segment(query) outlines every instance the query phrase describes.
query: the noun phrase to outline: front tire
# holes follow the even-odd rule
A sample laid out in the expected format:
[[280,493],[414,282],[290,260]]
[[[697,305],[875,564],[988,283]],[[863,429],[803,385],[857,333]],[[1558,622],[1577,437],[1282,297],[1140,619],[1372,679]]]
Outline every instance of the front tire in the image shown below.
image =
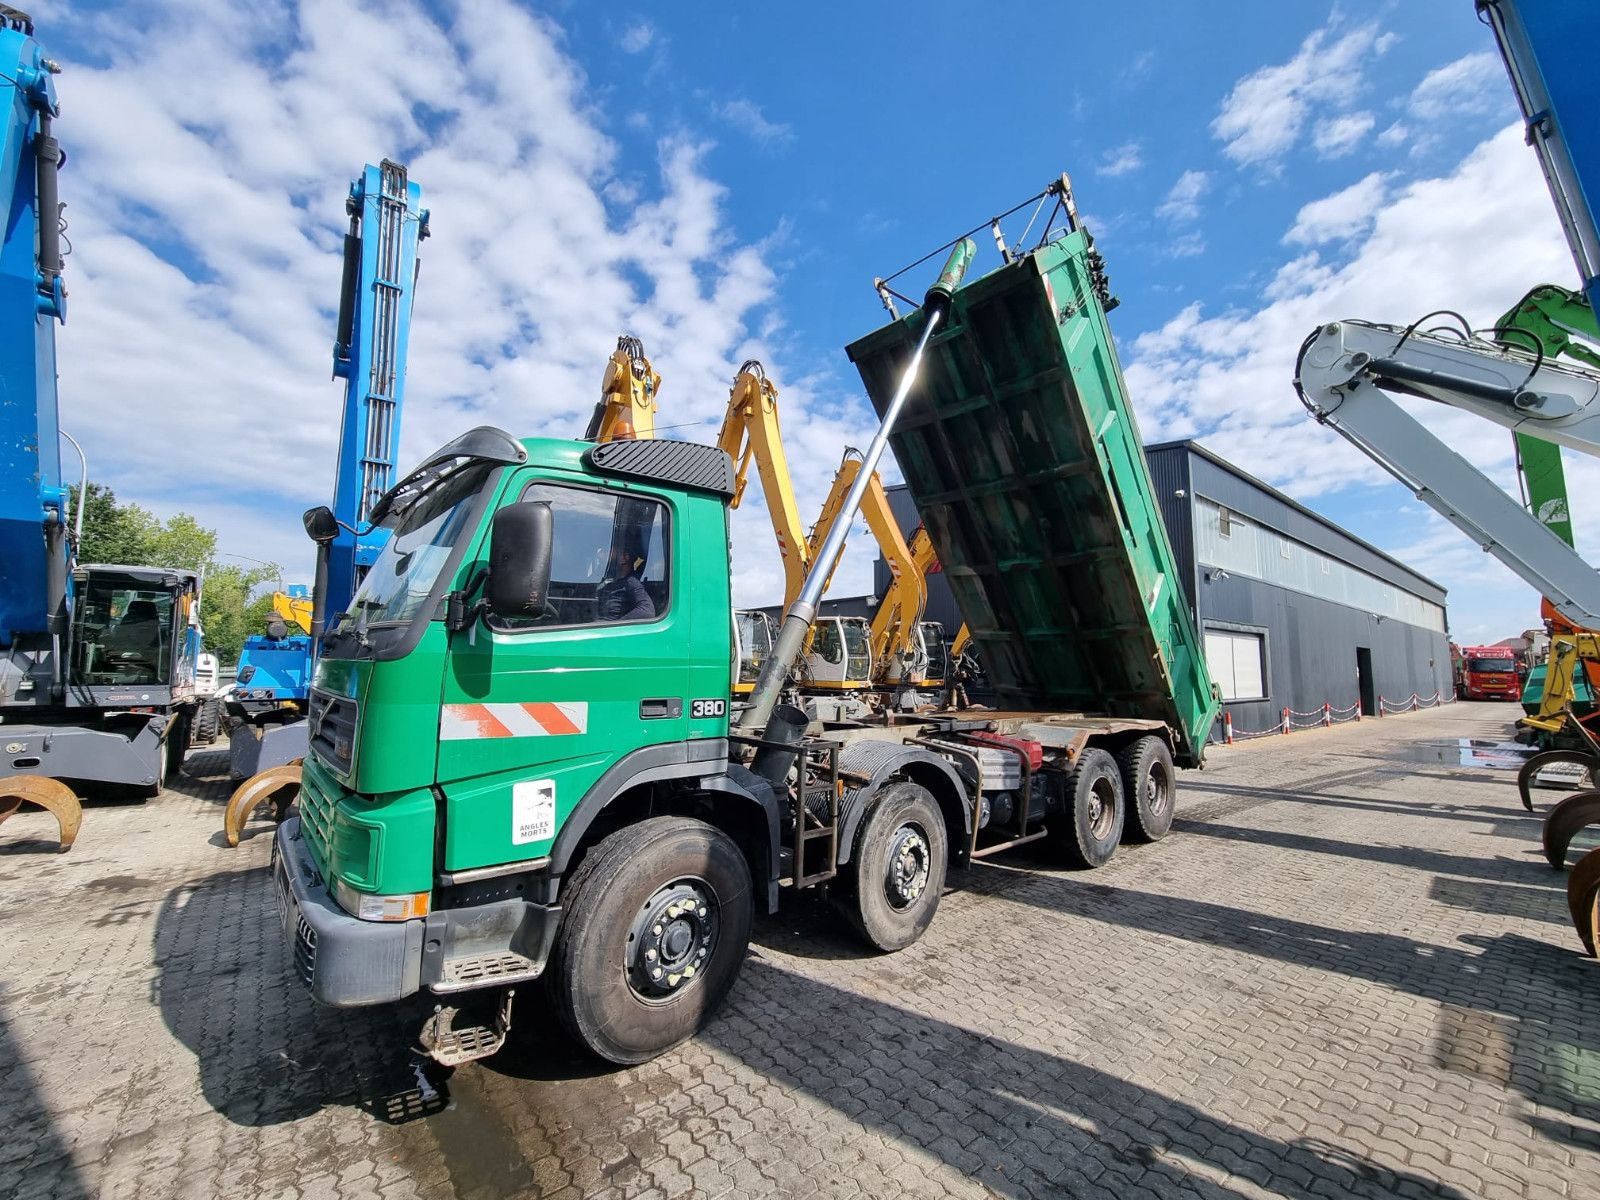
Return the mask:
[[852,857],[851,878],[840,905],[859,934],[873,947],[886,952],[898,951],[917,941],[934,918],[943,889],[948,859],[948,839],[943,817],[930,792],[911,782],[895,782],[884,786],[867,816]]
[[1169,832],[1175,813],[1176,778],[1170,749],[1163,738],[1151,735],[1142,737],[1123,747],[1117,756],[1126,802],[1126,819],[1122,840],[1131,843],[1151,843],[1159,840]]
[[714,1013],[735,982],[746,955],[753,915],[751,876],[742,852],[727,835],[701,820],[659,816],[619,831],[595,844],[568,882],[564,896],[565,914],[546,972],[546,988],[561,1023],[576,1040],[601,1058],[622,1066],[649,1061],[697,1032]]
[[1121,776],[1116,760],[1104,749],[1088,748],[1083,751],[1067,781],[1065,811],[1054,816],[1047,826],[1051,841],[1059,852],[1070,864],[1085,868],[1098,868],[1110,860],[1121,837],[1126,814]]

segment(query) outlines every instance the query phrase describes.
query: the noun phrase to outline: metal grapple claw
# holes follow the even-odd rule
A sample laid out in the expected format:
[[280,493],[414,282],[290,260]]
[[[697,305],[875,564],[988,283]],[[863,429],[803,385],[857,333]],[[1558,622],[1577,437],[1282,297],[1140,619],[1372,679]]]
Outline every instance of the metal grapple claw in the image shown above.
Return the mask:
[[270,799],[275,807],[275,820],[282,821],[287,814],[290,805],[298,794],[302,777],[302,763],[297,761],[268,769],[248,779],[235,790],[226,805],[224,834],[227,846],[236,848],[239,844],[244,826],[256,808]]
[[1568,879],[1567,891],[1568,903],[1574,926],[1590,957],[1597,956],[1597,943],[1600,939],[1600,847],[1591,850],[1577,863]]
[[33,804],[48,811],[56,818],[59,829],[60,852],[65,853],[73,845],[82,823],[82,807],[79,799],[73,791],[58,780],[41,776],[12,776],[0,780],[0,822],[20,811],[25,804]]
[[1577,792],[1567,797],[1554,806],[1547,815],[1543,824],[1542,837],[1545,857],[1556,870],[1564,868],[1567,849],[1578,832],[1588,825],[1600,822],[1600,790]]
[[1527,759],[1518,772],[1517,781],[1518,791],[1523,807],[1530,812],[1534,811],[1531,790],[1535,779],[1540,771],[1551,766],[1564,764],[1577,765],[1588,769],[1590,787],[1600,785],[1600,758],[1591,752],[1578,750],[1551,750],[1536,754]]

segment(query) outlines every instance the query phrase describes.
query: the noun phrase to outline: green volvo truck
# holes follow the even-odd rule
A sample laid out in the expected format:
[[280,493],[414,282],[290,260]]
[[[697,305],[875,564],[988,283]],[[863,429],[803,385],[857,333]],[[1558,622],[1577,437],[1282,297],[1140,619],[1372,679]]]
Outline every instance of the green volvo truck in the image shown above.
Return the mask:
[[[926,369],[905,398],[900,458],[962,597],[1009,706],[820,725],[786,704],[740,713],[729,698],[735,661],[728,514],[733,466],[717,448],[661,439],[590,444],[475,429],[435,452],[385,498],[374,515],[394,532],[350,609],[331,624],[310,696],[310,741],[296,813],[278,825],[273,857],[280,913],[296,971],[318,1000],[335,1006],[416,1003],[423,1046],[446,1065],[494,1053],[510,1029],[515,991],[538,983],[571,1036],[612,1063],[641,1063],[696,1032],[737,980],[757,911],[776,912],[785,889],[821,887],[864,940],[885,953],[911,945],[932,921],[950,868],[1044,837],[1077,866],[1102,865],[1121,842],[1159,839],[1172,821],[1176,765],[1199,766],[1216,705],[1162,526],[1106,327],[1099,260],[1074,215],[1064,231],[959,290],[950,279],[919,308],[851,349],[880,408],[896,369],[908,386],[925,343]],[[970,418],[988,427],[983,454],[941,461],[929,431]],[[332,537],[330,514],[313,509],[306,529],[318,541]],[[1045,648],[1034,675],[1017,646]]]

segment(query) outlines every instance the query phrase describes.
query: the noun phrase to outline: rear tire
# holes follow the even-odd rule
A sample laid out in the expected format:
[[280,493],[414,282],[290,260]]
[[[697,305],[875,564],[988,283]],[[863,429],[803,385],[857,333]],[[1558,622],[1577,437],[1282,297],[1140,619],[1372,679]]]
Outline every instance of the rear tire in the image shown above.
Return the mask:
[[580,1043],[602,1059],[621,1065],[642,1064],[695,1034],[717,1009],[735,982],[746,955],[754,910],[750,872],[741,850],[727,835],[701,820],[660,816],[620,830],[593,846],[564,889],[565,915],[546,970],[546,989],[562,1026]]
[[1055,815],[1047,825],[1051,841],[1062,856],[1072,865],[1091,869],[1100,867],[1110,860],[1121,837],[1125,818],[1125,805],[1121,775],[1115,759],[1104,749],[1090,748],[1083,751],[1067,781],[1066,792],[1067,810]]
[[942,893],[948,860],[948,836],[941,811],[929,791],[913,782],[893,782],[882,788],[866,817],[852,856],[849,879],[839,903],[859,934],[872,946],[886,953],[901,950],[917,941],[932,921]]
[[1163,738],[1153,735],[1142,737],[1123,747],[1117,756],[1125,796],[1126,812],[1123,840],[1130,843],[1151,843],[1159,840],[1169,832],[1175,812],[1176,780],[1170,749]]
[[221,730],[221,703],[215,699],[209,699],[201,703],[197,711],[193,734],[193,743],[208,744],[215,741]]

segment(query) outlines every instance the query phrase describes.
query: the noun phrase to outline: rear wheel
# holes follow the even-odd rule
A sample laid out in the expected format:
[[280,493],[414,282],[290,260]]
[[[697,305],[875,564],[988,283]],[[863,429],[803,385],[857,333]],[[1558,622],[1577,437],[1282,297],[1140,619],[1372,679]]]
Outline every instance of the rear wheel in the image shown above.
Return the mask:
[[1143,737],[1125,746],[1117,755],[1126,803],[1126,817],[1122,840],[1132,843],[1150,843],[1164,837],[1170,829],[1174,816],[1176,783],[1171,753],[1165,739],[1153,735]]
[[938,805],[926,789],[909,781],[886,784],[867,815],[850,864],[850,878],[841,897],[841,906],[861,936],[878,950],[893,952],[917,942],[932,920],[940,901],[948,859],[948,836]]
[[546,973],[546,987],[559,1019],[570,1034],[599,1057],[623,1065],[646,1062],[694,1034],[716,1010],[736,980],[748,947],[753,911],[750,871],[738,846],[725,834],[701,820],[660,816],[623,829],[595,845],[569,881],[563,899],[566,911]]
[[192,740],[196,743],[210,744],[218,737],[221,727],[221,705],[217,699],[209,699],[201,703],[197,711]]
[[1047,825],[1051,841],[1068,862],[1079,867],[1098,868],[1110,860],[1121,837],[1124,823],[1124,796],[1120,772],[1115,759],[1104,749],[1090,748],[1083,751],[1067,781],[1065,811],[1054,815]]

